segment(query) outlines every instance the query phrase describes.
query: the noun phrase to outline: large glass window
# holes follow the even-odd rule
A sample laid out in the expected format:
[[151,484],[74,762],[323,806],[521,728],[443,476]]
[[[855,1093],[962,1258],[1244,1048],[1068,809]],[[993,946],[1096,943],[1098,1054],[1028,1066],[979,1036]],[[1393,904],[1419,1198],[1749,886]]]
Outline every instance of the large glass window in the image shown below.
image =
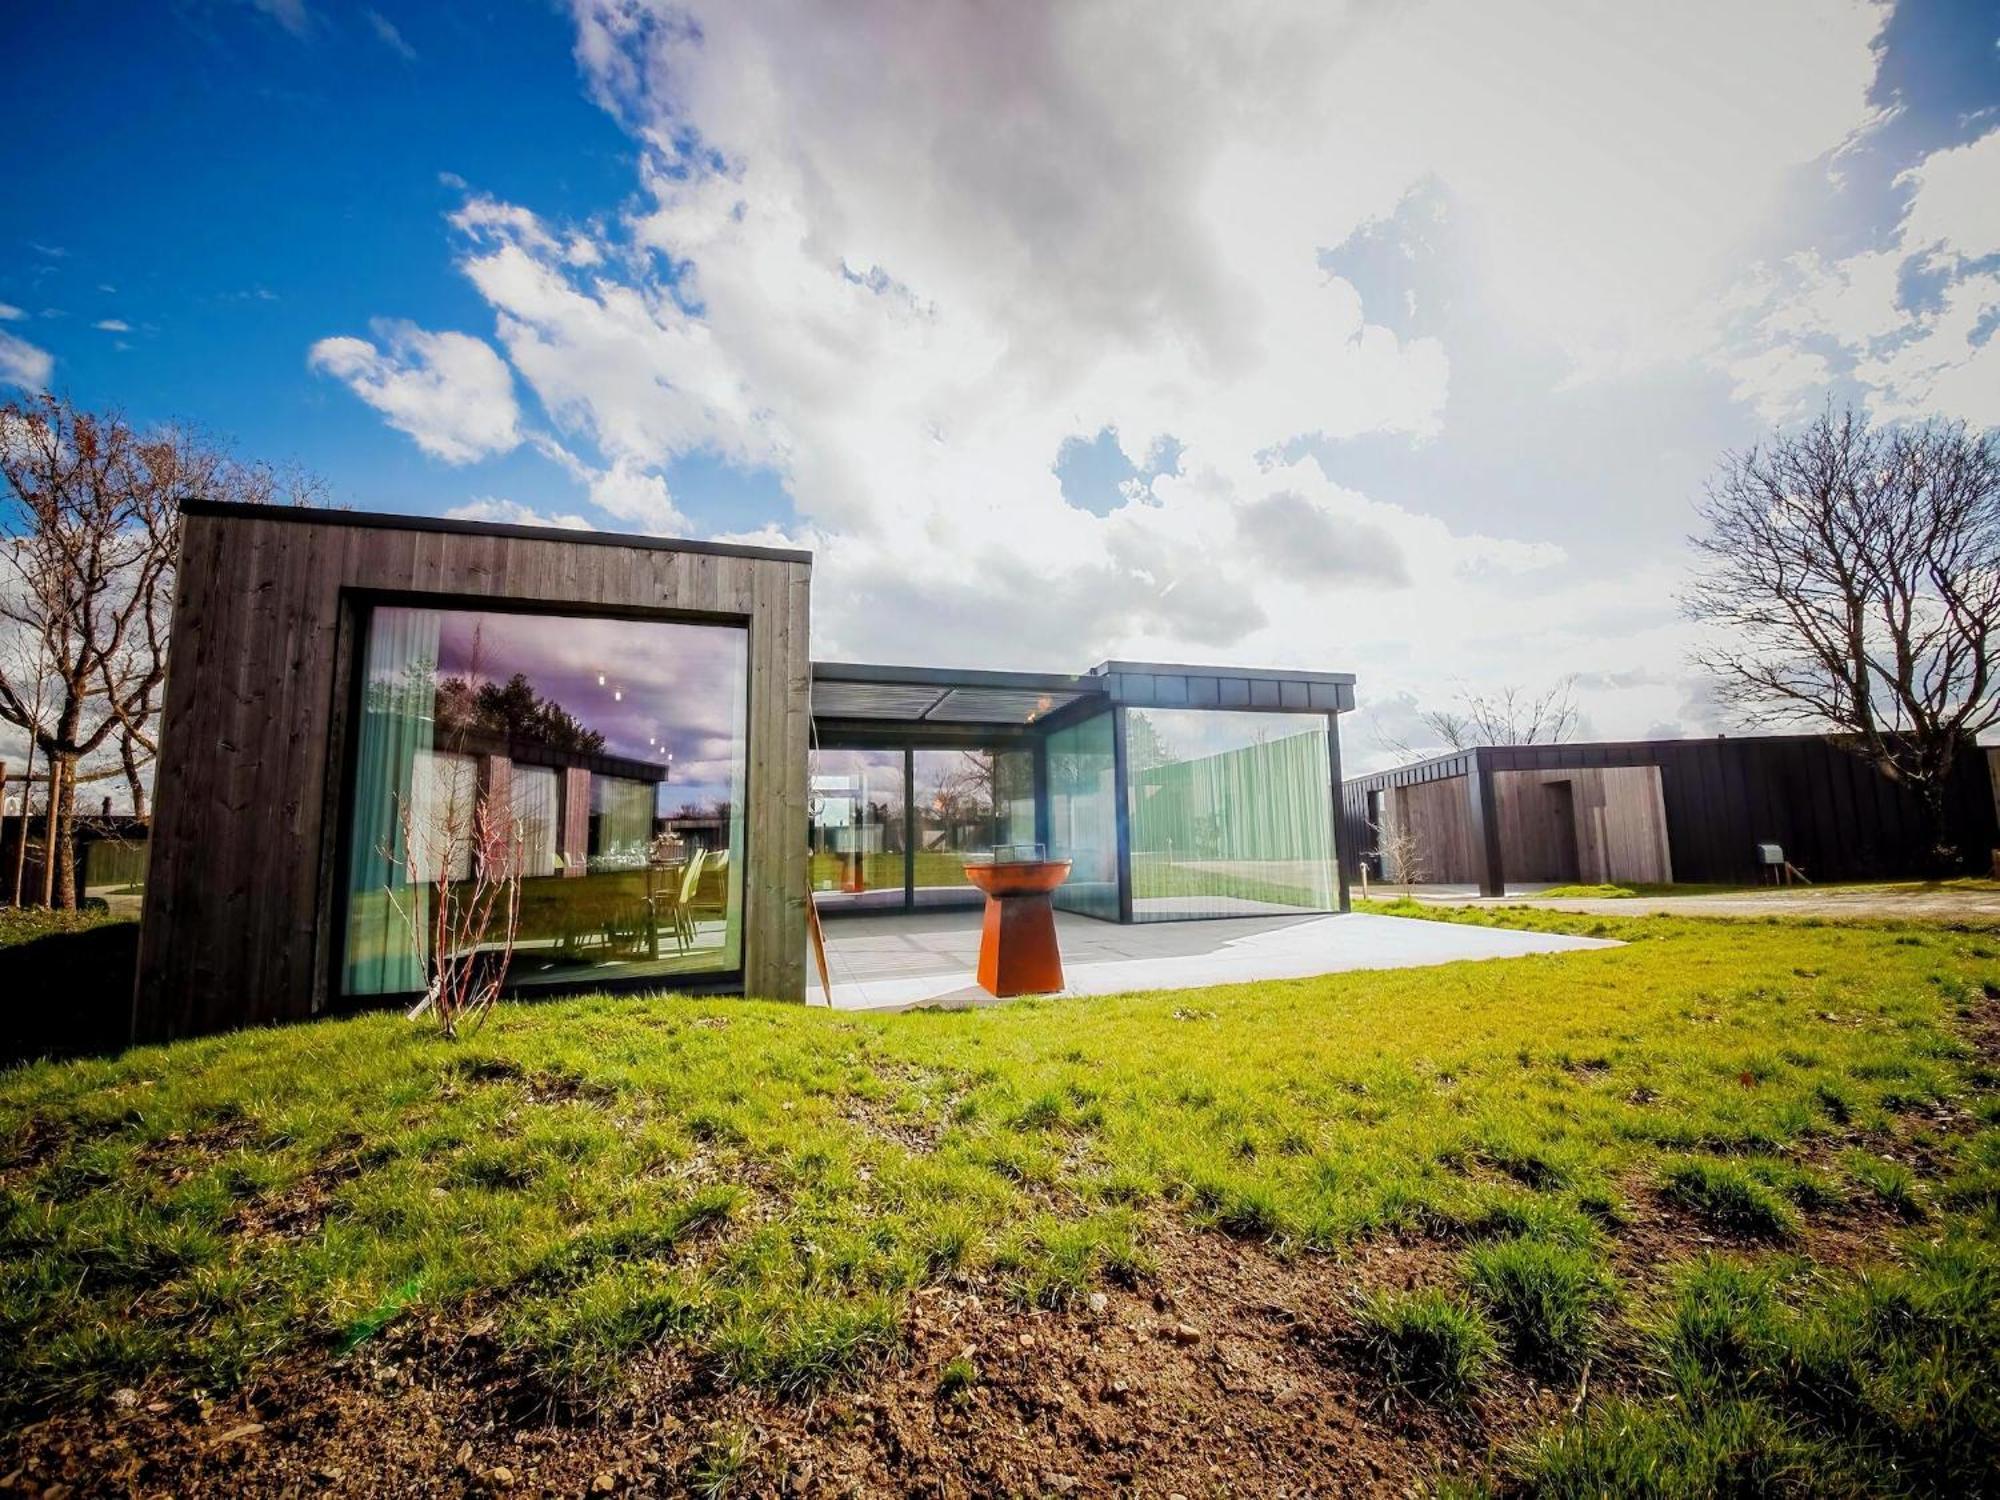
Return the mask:
[[1111,921],[1118,921],[1117,850],[1117,814],[1112,713],[1105,713],[1049,735],[1046,744],[1049,811],[1048,856],[1072,861],[1072,869],[1067,881],[1054,892],[1053,901],[1058,908]]
[[746,630],[736,626],[396,606],[373,609],[367,622],[353,802],[348,831],[348,902],[342,988],[353,996],[421,991],[434,885],[441,874],[455,885],[483,874],[480,861],[505,860],[521,877],[519,919],[509,983],[518,986],[724,972],[740,969],[748,668]]
[[847,906],[900,906],[904,901],[906,799],[903,750],[823,750],[814,753],[812,769],[809,882],[816,901],[825,909]]
[[1328,732],[1324,717],[1265,713],[1126,709],[1133,918],[1137,921],[1334,909],[1337,905]]

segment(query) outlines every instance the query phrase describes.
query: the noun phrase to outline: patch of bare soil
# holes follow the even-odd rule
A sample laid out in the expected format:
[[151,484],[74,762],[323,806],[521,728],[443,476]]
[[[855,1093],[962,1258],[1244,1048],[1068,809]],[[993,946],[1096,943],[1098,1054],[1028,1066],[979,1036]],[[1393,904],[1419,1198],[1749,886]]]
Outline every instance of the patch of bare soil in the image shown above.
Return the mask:
[[[585,1420],[560,1421],[480,1335],[436,1326],[401,1328],[343,1359],[296,1360],[239,1395],[209,1404],[191,1392],[148,1388],[64,1412],[0,1440],[0,1485],[34,1494],[225,1494],[688,1493],[738,1455],[740,1493],[814,1495],[1409,1494],[1440,1473],[1476,1471],[1507,1438],[1554,1418],[1573,1397],[1509,1373],[1470,1409],[1450,1413],[1390,1397],[1353,1345],[1353,1299],[1361,1289],[1434,1283],[1449,1276],[1453,1247],[1435,1242],[1368,1244],[1346,1258],[1282,1260],[1260,1249],[1164,1222],[1151,1237],[1158,1271],[1140,1288],[1112,1288],[1063,1313],[1023,1309],[972,1286],[934,1287],[913,1300],[902,1356],[835,1393],[790,1402],[739,1389],[719,1389],[678,1351],[662,1349],[635,1362],[626,1391],[609,1409]],[[975,1373],[963,1389],[946,1389],[946,1366],[964,1358]]]

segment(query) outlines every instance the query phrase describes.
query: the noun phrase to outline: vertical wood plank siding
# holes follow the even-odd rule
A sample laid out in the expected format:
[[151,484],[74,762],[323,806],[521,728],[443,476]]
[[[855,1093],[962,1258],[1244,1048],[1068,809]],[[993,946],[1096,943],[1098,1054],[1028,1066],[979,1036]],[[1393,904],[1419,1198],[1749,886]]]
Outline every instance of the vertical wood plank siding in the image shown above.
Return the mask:
[[333,964],[348,711],[357,651],[357,594],[437,594],[455,608],[520,602],[593,611],[653,611],[718,616],[748,624],[750,657],[744,987],[751,995],[803,998],[806,792],[810,670],[808,628],[809,556],[570,540],[517,527],[489,531],[348,515],[306,520],[298,514],[202,505],[184,519],[134,1014],[134,1035],[151,1040],[309,1016],[328,1008]]
[[[1824,736],[1762,736],[1719,739],[1490,748],[1481,752],[1498,774],[1657,767],[1673,878],[1682,882],[1739,882],[1757,879],[1756,843],[1781,843],[1788,858],[1816,880],[1887,878],[1928,874],[1924,823],[1916,800],[1843,742]],[[1970,744],[1958,759],[1947,799],[1950,831],[1968,870],[1984,870],[2000,836],[1991,769],[1986,754]],[[1423,787],[1466,773],[1471,757],[1460,754],[1347,781],[1343,787],[1344,855],[1353,870],[1376,842],[1366,823],[1368,791]],[[1448,857],[1452,880],[1472,878]],[[1509,878],[1534,879],[1509,863]]]

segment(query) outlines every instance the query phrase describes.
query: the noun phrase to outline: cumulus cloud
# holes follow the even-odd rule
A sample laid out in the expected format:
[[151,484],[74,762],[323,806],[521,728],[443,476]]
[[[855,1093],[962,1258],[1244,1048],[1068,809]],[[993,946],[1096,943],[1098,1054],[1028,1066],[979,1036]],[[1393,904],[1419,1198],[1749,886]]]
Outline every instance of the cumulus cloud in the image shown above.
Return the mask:
[[1896,179],[1907,198],[1888,245],[1831,261],[1808,251],[1748,276],[1734,293],[1735,337],[1720,356],[1730,375],[1766,416],[1780,421],[1818,403],[1833,378],[1851,379],[1876,415],[1890,420],[1938,413],[1984,426],[1995,418],[1994,392],[2000,391],[2000,354],[1991,333],[2000,318],[2000,191],[2000,126],[1970,142],[1933,151]]
[[546,514],[520,502],[500,497],[478,497],[447,509],[445,513],[447,518],[492,523],[547,527],[575,530],[596,530],[591,520],[574,513]]
[[107,318],[96,321],[92,326],[97,330],[115,333],[126,333],[131,331],[131,325],[124,320],[113,318]]
[[[740,1],[573,0],[582,77],[639,144],[637,193],[621,214],[574,224],[470,190],[451,222],[460,269],[492,309],[494,340],[551,425],[538,443],[613,521],[648,530],[689,526],[664,476],[689,457],[775,475],[793,513],[749,518],[816,551],[815,648],[823,654],[1069,668],[1104,655],[1186,657],[1357,669],[1367,692],[1459,677],[1626,670],[1678,661],[1686,635],[1669,602],[1681,561],[1649,556],[1612,578],[1465,496],[1446,525],[1432,496],[1359,494],[1312,454],[1361,437],[1419,446],[1447,439],[1455,390],[1444,305],[1424,285],[1476,262],[1495,344],[1524,340],[1553,379],[1604,386],[1665,366],[1699,369],[1713,352],[1713,302],[1798,169],[1840,149],[1867,120],[1884,7],[1861,0],[1658,7],[1254,4],[1163,12],[1126,3],[859,4],[829,10]],[[1825,299],[1857,327],[1880,327],[1881,266],[1846,266]],[[1670,671],[1616,692],[1627,731],[1674,715],[1683,691]],[[1745,400],[1778,401],[1815,374],[1790,350],[1736,374]],[[1065,496],[1066,456],[1105,438],[1103,494]],[[353,339],[362,370],[390,358]]]
[[513,449],[522,440],[512,375],[505,361],[480,339],[456,332],[429,332],[405,321],[377,320],[371,330],[380,344],[348,335],[316,341],[309,352],[310,367],[340,380],[427,453],[456,465]]
[[0,332],[0,384],[9,384],[35,391],[47,389],[54,367],[54,358],[49,352],[9,333]]
[[672,502],[665,479],[659,474],[646,472],[630,464],[622,463],[592,477],[590,484],[590,501],[606,512],[643,530],[668,535],[687,532],[690,524]]
[[1407,586],[1409,575],[1404,556],[1387,534],[1375,526],[1344,520],[1293,490],[1281,490],[1236,508],[1237,531],[1257,558],[1277,576],[1313,583],[1354,582]]

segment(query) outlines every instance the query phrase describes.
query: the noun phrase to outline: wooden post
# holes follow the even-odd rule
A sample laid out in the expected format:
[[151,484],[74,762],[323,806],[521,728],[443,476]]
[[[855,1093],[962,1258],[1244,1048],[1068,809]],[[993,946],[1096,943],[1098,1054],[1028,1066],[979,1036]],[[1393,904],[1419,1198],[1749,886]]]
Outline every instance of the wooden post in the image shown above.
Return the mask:
[[56,857],[56,846],[59,814],[58,809],[62,780],[62,765],[53,755],[45,756],[47,771],[47,797],[42,876],[41,906],[48,908],[53,907]]
[[32,788],[32,772],[34,744],[32,735],[29,740],[27,767],[21,778],[21,801],[18,820],[16,862],[13,874],[12,903],[18,908],[24,903],[25,859],[30,818],[29,807]]

